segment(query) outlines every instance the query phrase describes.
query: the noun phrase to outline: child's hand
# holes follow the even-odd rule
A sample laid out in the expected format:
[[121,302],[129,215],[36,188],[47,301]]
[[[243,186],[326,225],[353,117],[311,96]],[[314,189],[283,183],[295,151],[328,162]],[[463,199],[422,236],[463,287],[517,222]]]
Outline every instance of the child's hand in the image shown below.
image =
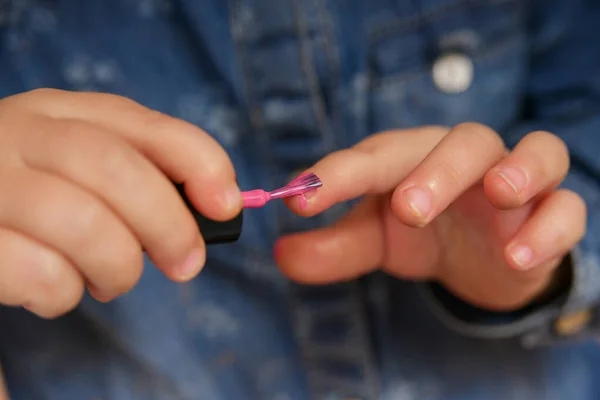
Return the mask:
[[283,238],[276,246],[276,259],[284,271],[293,278],[303,282],[320,283],[352,278],[380,267],[400,277],[437,279],[453,292],[473,304],[497,310],[515,309],[529,302],[546,288],[555,269],[567,253],[581,238],[585,231],[586,209],[583,200],[573,192],[555,189],[565,177],[569,166],[569,155],[562,141],[549,133],[535,132],[528,135],[509,154],[498,135],[487,127],[476,124],[462,124],[450,130],[437,127],[383,133],[369,138],[352,148],[329,155],[310,169],[322,179],[323,187],[316,191],[303,209],[297,200],[290,200],[289,205],[297,213],[307,216],[316,214],[336,203],[362,195],[368,195],[351,213],[333,227]]
[[205,248],[196,223],[170,180],[186,183],[186,191],[197,209],[209,218],[222,220],[234,217],[241,210],[241,196],[235,180],[233,167],[225,151],[208,135],[192,125],[148,109],[130,100],[107,94],[75,93],[53,90],[38,90],[0,100],[0,290],[0,303],[24,306],[40,316],[53,317],[68,311],[80,301],[85,284],[96,298],[107,301],[129,290],[137,281],[142,271],[143,259],[142,248],[167,276],[176,280],[186,280],[196,275],[205,262]]

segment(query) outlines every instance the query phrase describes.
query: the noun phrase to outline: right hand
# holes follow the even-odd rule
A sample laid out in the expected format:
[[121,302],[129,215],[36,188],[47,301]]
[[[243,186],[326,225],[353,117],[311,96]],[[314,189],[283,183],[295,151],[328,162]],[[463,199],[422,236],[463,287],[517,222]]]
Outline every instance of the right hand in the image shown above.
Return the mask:
[[173,280],[186,281],[197,275],[205,261],[205,247],[196,223],[171,181],[184,182],[187,195],[200,213],[215,220],[228,220],[241,211],[242,202],[233,167],[226,153],[214,139],[193,125],[146,108],[130,100],[110,94],[68,92],[48,89],[40,89],[0,100],[0,304],[22,306],[43,318],[52,318],[68,312],[78,304],[86,286],[91,294],[100,301],[109,301],[131,289],[140,277],[143,265],[142,247],[157,267]]

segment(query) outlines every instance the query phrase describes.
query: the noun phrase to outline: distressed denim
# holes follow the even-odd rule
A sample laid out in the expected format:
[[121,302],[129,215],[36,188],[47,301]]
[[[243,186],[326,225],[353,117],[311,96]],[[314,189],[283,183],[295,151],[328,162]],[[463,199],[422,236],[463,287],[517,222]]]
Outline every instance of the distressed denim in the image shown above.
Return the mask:
[[[594,337],[600,329],[600,205],[600,73],[600,3],[587,0],[0,0],[0,97],[41,87],[116,93],[198,125],[218,139],[232,157],[242,189],[275,187],[331,151],[349,146],[378,131],[434,124],[452,125],[465,121],[479,121],[499,131],[512,146],[527,132],[540,128],[561,135],[573,153],[572,169],[564,185],[584,196],[589,208],[588,233],[573,253],[573,284],[560,302],[509,314],[486,313],[433,290],[432,285],[405,282],[378,272],[347,283],[315,287],[292,284],[276,269],[271,252],[274,240],[281,235],[332,223],[350,207],[346,203],[308,220],[293,215],[279,203],[245,213],[244,231],[239,243],[209,248],[207,266],[199,277],[184,285],[168,281],[148,261],[142,279],[132,292],[107,305],[86,297],[75,311],[53,321],[42,320],[21,309],[0,308],[0,356],[12,400],[345,400],[524,400],[595,400],[600,398],[600,349]],[[465,90],[441,89],[431,70],[447,54],[460,54],[472,67]],[[555,327],[575,315],[588,315],[580,330],[566,332]]]

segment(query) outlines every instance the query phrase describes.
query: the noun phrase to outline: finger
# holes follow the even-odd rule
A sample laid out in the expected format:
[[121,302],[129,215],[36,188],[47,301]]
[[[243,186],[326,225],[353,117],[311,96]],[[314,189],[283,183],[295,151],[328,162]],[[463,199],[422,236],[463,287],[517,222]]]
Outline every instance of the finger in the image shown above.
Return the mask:
[[96,93],[79,93],[48,89],[34,91],[37,101],[32,102],[22,95],[16,99],[53,118],[62,119],[80,119],[97,124],[108,130],[118,133],[146,156],[171,178],[178,183],[185,182],[186,191],[191,201],[204,216],[215,220],[224,220],[233,218],[241,210],[242,202],[240,191],[236,182],[234,168],[227,154],[217,141],[194,125],[149,109],[131,100],[116,95]]
[[142,272],[143,258],[139,242],[122,221],[105,205],[91,194],[57,177],[32,170],[20,169],[11,172],[10,176],[0,176],[0,192],[11,194],[6,196],[0,196],[0,225],[33,238],[62,254],[74,264],[91,284],[103,294],[102,298],[113,298],[128,291],[138,280]]
[[0,363],[0,400],[9,400],[8,394],[4,378],[3,373],[3,371]]
[[427,156],[410,174],[394,192],[391,202],[391,207],[398,218],[404,223],[410,226],[424,226],[444,210],[458,197],[469,188],[482,179],[487,171],[503,156],[505,148],[501,139],[494,131],[482,125],[471,123],[464,123],[453,128]]
[[388,192],[395,188],[409,172],[413,169],[440,140],[448,130],[441,127],[424,127],[418,129],[386,132],[371,136],[362,142],[351,148],[332,153],[321,160],[308,170],[319,176],[323,183],[322,187],[306,195],[307,203],[302,205],[295,197],[287,201],[288,206],[295,212],[301,215],[309,216],[317,214],[337,203],[356,198],[366,194],[379,194]]
[[541,202],[531,217],[521,228],[505,248],[505,256],[508,263],[516,270],[525,271],[532,270],[551,261],[561,258],[580,241],[586,231],[586,206],[583,200],[576,193],[566,190],[558,190],[550,195]]
[[285,236],[278,241],[275,248],[275,258],[282,271],[291,278],[299,282],[315,284],[327,283],[354,278],[375,269],[380,265],[384,256],[384,238],[382,222],[378,215],[377,204],[375,198],[370,198],[360,204],[349,214],[335,225],[324,229]]
[[45,318],[54,318],[71,310],[77,306],[81,299],[84,289],[83,279],[72,264],[61,255],[40,243],[35,241],[30,238],[11,230],[0,228],[0,256],[3,260],[0,264],[0,303],[15,306],[24,306],[33,313]]
[[65,178],[101,198],[113,209],[135,234],[156,266],[171,278],[181,281],[189,279],[197,274],[204,263],[205,250],[196,222],[172,183],[156,167],[122,139],[93,124],[77,120],[55,120],[40,118],[44,130],[33,129],[24,136],[21,152],[27,165]]
[[569,155],[567,147],[561,139],[556,136],[546,132],[538,131],[525,136],[512,152],[487,173],[484,180],[484,190],[490,202],[498,208],[505,209],[519,207],[526,203],[538,194],[548,192],[560,184],[568,172],[569,166]]

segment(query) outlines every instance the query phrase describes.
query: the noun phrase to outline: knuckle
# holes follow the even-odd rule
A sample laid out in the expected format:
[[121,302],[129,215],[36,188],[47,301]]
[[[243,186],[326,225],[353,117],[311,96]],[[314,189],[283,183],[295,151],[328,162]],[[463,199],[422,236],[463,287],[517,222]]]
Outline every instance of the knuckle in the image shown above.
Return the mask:
[[203,178],[209,181],[222,182],[224,179],[224,175],[234,176],[233,168],[232,165],[226,157],[219,152],[211,153],[211,162],[204,163],[201,173]]
[[441,159],[433,166],[432,170],[432,174],[434,178],[434,181],[445,182],[454,185],[459,184],[463,175],[465,174],[466,167],[456,160],[446,159]]
[[148,132],[156,132],[160,134],[170,132],[179,132],[183,130],[189,130],[188,124],[181,120],[169,116],[159,111],[151,109],[143,109],[136,111],[140,114],[140,119],[143,125]]
[[113,103],[114,105],[124,109],[135,109],[146,108],[134,100],[127,97],[111,93],[97,93],[98,99],[102,101]]
[[563,197],[565,203],[567,203],[570,215],[585,216],[587,212],[587,206],[585,201],[580,195],[573,191],[568,189],[558,189],[556,192],[558,195]]
[[384,131],[369,136],[353,146],[351,147],[358,151],[368,153],[373,153],[379,150],[381,146],[385,146],[390,138],[399,134],[401,132],[395,131]]
[[46,255],[40,258],[40,273],[38,278],[37,291],[42,297],[46,305],[44,315],[49,318],[55,318],[72,310],[80,303],[84,292],[84,287],[82,279],[62,257],[48,252]]
[[[226,152],[218,142],[211,136],[196,126],[183,120],[166,115],[157,110],[145,109],[141,113],[140,119],[146,130],[155,136],[160,137],[165,137],[168,135],[179,135],[186,138],[185,142],[190,144],[193,148],[190,153],[190,157],[195,157],[194,151],[202,151],[202,155],[206,157],[210,157],[210,162],[205,163],[200,174],[203,177],[209,179],[223,179],[224,175],[235,176],[233,165]],[[198,146],[193,144],[198,142]]]
[[127,189],[128,188],[135,187],[140,180],[143,169],[142,164],[131,150],[125,145],[117,141],[105,141],[103,145],[97,147],[96,152],[97,161],[101,170],[105,177],[113,185]]
[[[562,159],[569,159],[569,151],[567,146],[565,142],[558,136],[549,132],[545,131],[535,131],[530,133],[526,136],[526,140],[529,140],[535,143],[536,148],[543,149],[547,153],[553,154],[554,156],[558,156]],[[543,143],[543,146],[539,145]]]
[[374,136],[371,142],[368,141],[362,142],[357,145],[345,150],[341,150],[337,153],[343,157],[347,157],[353,160],[355,164],[368,166],[369,165],[373,166],[377,169],[376,173],[370,174],[371,181],[369,182],[367,191],[377,193],[385,190],[388,186],[387,182],[391,181],[393,176],[398,172],[387,167],[384,163],[378,162],[378,159],[382,150],[380,145],[375,143],[379,139]]
[[470,141],[474,141],[478,148],[494,150],[492,151],[504,150],[504,143],[502,139],[494,130],[483,124],[472,122],[466,122],[455,126],[454,131],[468,136]]
[[125,142],[117,138],[108,135],[104,135],[102,131],[98,131],[86,124],[75,121],[69,121],[61,125],[61,142],[73,148],[76,154],[64,161],[70,170],[76,170],[93,165],[97,172],[112,185],[127,189],[135,187],[145,169],[144,159],[140,156]]
[[71,213],[70,224],[70,228],[72,233],[79,245],[83,245],[95,240],[96,239],[95,234],[99,227],[106,226],[105,221],[107,220],[108,214],[100,202],[93,201],[84,201],[70,208],[69,212]]
[[581,240],[585,234],[586,230],[586,221],[587,207],[585,201],[577,194],[567,189],[558,189],[552,196],[553,208],[556,210],[569,210],[567,211],[557,212],[555,218],[547,218],[544,226],[543,231],[553,232],[554,242],[558,248],[570,248]]
[[5,98],[5,104],[10,106],[7,108],[23,109],[25,110],[34,108],[37,104],[44,103],[55,102],[61,99],[65,92],[64,90],[49,88],[37,88]]
[[15,100],[20,103],[22,101],[26,102],[37,101],[46,101],[50,99],[54,100],[58,96],[65,92],[59,89],[47,88],[37,88],[21,93],[17,94],[11,97]]
[[559,192],[565,197],[565,201],[568,203],[568,207],[564,207],[570,210],[569,215],[569,219],[576,225],[578,232],[578,236],[580,240],[585,233],[586,229],[587,217],[587,205],[585,201],[581,196],[574,192],[566,189],[561,189]]
[[143,269],[143,257],[139,247],[132,245],[122,245],[111,253],[114,255],[109,263],[113,272],[110,277],[110,291],[118,295],[124,294],[133,288],[137,283],[141,277]]
[[429,132],[428,133],[439,137],[439,140],[443,139],[451,130],[451,128],[447,126],[441,125],[425,125],[427,126],[422,126],[418,128],[411,129],[410,131],[414,132],[414,134],[421,134],[425,131]]
[[53,98],[57,95],[63,93],[63,91],[58,89],[50,88],[36,88],[16,96],[28,97],[32,96],[39,99],[44,100],[48,98]]

